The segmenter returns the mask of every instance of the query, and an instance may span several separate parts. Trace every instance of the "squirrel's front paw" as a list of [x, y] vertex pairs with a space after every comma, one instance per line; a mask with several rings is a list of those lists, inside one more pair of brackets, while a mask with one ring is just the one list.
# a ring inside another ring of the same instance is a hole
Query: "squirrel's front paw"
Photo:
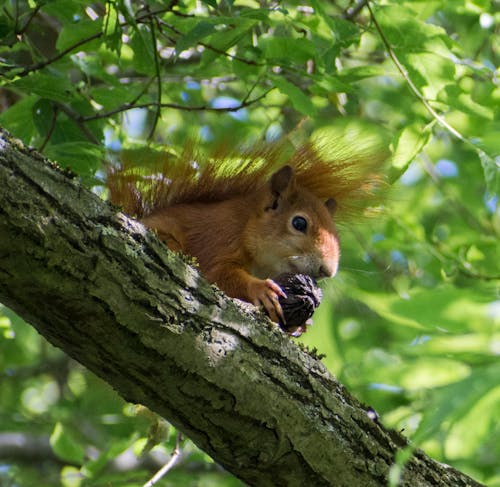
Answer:
[[249, 286], [249, 297], [251, 302], [256, 306], [263, 306], [273, 322], [285, 324], [285, 320], [282, 308], [279, 302], [279, 296], [286, 298], [286, 295], [280, 287], [280, 286], [270, 279], [264, 280], [254, 280]]

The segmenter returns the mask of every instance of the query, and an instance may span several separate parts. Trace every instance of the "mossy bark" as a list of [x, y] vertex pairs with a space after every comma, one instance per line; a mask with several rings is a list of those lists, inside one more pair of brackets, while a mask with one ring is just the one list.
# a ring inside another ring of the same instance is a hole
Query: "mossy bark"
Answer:
[[[78, 180], [70, 176], [2, 131], [0, 135], [0, 300], [34, 326], [42, 335], [110, 384], [128, 401], [144, 404], [180, 429], [218, 462], [248, 484], [262, 486], [385, 486], [397, 450], [406, 444], [405, 440], [372, 420], [363, 406], [340, 385], [317, 359], [307, 353], [250, 306], [240, 305], [213, 288], [183, 258], [168, 251], [154, 235], [82, 187]], [[473, 486], [478, 484], [458, 471], [438, 463], [417, 450], [405, 467], [402, 486]]]

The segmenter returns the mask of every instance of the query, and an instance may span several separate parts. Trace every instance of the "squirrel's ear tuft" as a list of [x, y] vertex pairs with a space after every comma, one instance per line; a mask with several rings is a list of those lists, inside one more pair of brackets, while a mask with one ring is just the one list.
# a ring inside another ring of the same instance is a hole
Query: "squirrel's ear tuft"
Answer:
[[337, 208], [337, 203], [335, 199], [334, 198], [330, 198], [325, 201], [325, 206], [330, 214], [331, 215], [333, 216]]
[[270, 181], [271, 190], [274, 196], [278, 196], [287, 190], [293, 189], [294, 184], [295, 180], [294, 175], [294, 170], [291, 166], [285, 165], [279, 170], [272, 174]]

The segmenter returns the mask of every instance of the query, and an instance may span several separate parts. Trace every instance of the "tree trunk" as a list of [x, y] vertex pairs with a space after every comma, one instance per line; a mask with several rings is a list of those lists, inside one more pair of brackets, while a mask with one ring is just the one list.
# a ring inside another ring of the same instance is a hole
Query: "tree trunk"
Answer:
[[[334, 379], [319, 360], [302, 349], [250, 306], [229, 299], [209, 284], [183, 258], [168, 251], [155, 236], [81, 186], [78, 181], [4, 133], [0, 131], [0, 300], [29, 322], [45, 337], [113, 386], [128, 401], [145, 405], [171, 422], [230, 472], [252, 486], [386, 486], [396, 452], [407, 444], [397, 433], [387, 431], [367, 414], [367, 410]], [[478, 484], [460, 472], [436, 462], [417, 449], [406, 465], [400, 486], [474, 486]]]

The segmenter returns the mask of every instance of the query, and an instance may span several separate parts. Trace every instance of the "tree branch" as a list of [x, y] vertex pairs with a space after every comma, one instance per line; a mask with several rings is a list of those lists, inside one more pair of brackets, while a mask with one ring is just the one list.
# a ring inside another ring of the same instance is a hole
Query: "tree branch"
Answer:
[[[40, 70], [58, 61], [80, 47], [94, 40], [101, 38], [104, 34], [101, 30], [85, 38], [81, 39], [75, 43], [51, 57], [37, 63], [25, 67], [20, 72], [15, 72], [15, 76], [22, 77], [29, 75], [32, 72]], [[137, 23], [144, 21], [149, 18], [160, 14], [170, 10], [178, 2], [174, 2], [170, 5], [168, 7], [142, 14], [135, 17], [134, 22]], [[129, 22], [122, 22], [119, 27], [125, 27], [129, 26]], [[19, 67], [15, 67], [12, 71], [14, 71]]]
[[150, 102], [140, 103], [130, 102], [107, 112], [103, 112], [87, 116], [82, 116], [75, 118], [79, 122], [88, 122], [100, 119], [108, 118], [119, 113], [132, 109], [141, 108], [148, 108], [153, 107], [156, 109], [163, 108], [167, 108], [189, 112], [196, 111], [219, 112], [234, 112], [255, 104], [266, 97], [274, 88], [274, 86], [260, 95], [250, 100], [248, 99], [248, 95], [246, 95], [244, 100], [238, 105], [225, 107], [215, 107], [208, 105], [199, 105], [193, 106], [185, 105], [181, 105], [173, 103], [164, 103]]
[[[255, 314], [251, 306], [240, 305], [213, 288], [180, 257], [167, 250], [157, 238], [138, 223], [123, 216], [72, 179], [7, 134], [0, 131], [0, 298], [48, 339], [113, 386], [126, 400], [144, 405], [166, 418], [233, 474], [251, 485], [271, 486], [385, 486], [397, 451], [407, 443], [399, 434], [385, 430], [327, 371], [319, 361], [305, 352], [266, 319]], [[452, 468], [437, 463], [417, 449], [405, 467], [400, 486], [476, 486], [481, 485]]]

